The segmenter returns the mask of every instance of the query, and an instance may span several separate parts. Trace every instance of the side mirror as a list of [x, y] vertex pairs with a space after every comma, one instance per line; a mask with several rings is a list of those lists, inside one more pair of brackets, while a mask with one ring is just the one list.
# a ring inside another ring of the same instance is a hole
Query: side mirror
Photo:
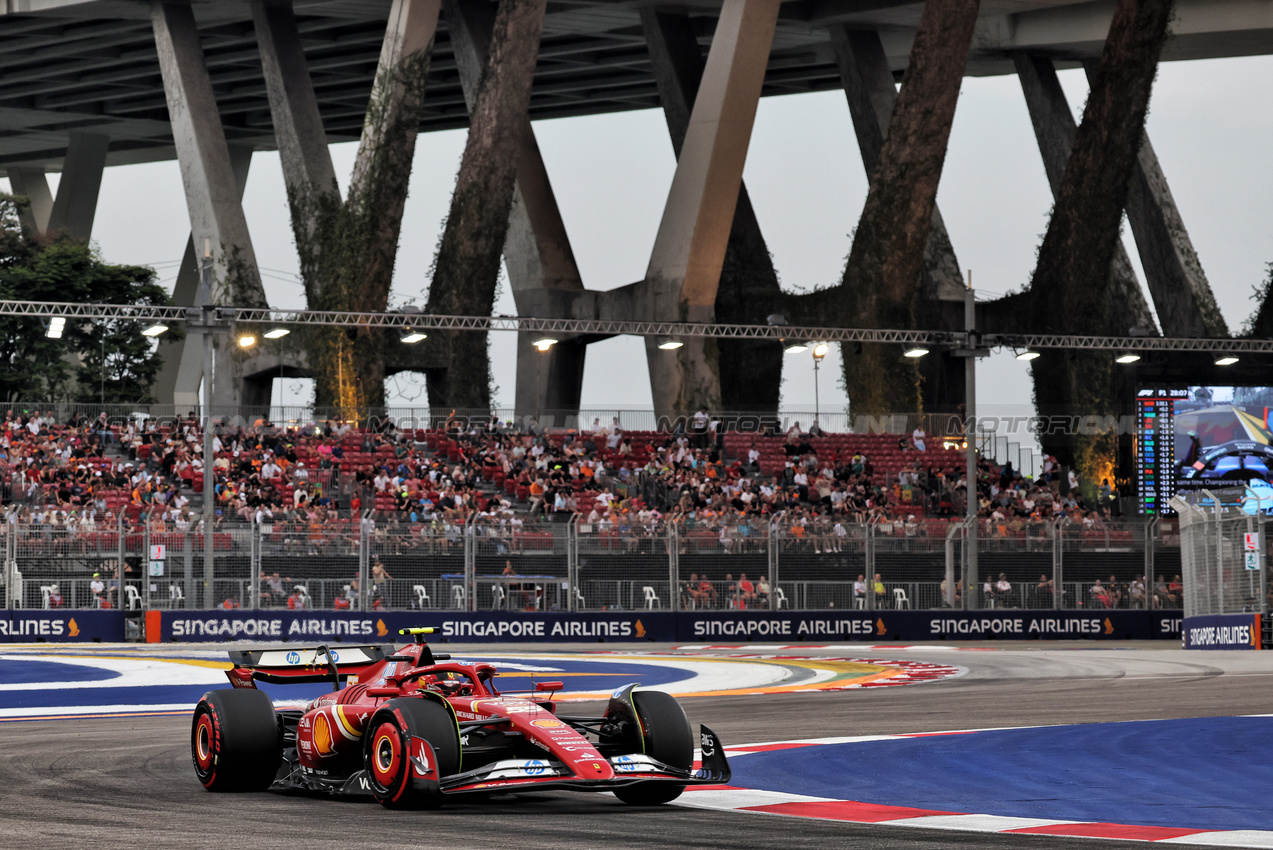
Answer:
[[564, 683], [559, 681], [551, 681], [547, 682], [537, 682], [535, 689], [538, 692], [547, 692], [558, 691], [564, 688]]

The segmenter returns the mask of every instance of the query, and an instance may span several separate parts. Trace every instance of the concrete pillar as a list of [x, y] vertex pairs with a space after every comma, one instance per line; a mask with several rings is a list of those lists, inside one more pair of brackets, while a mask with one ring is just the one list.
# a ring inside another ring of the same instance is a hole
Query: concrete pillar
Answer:
[[13, 194], [28, 197], [29, 206], [20, 212], [20, 223], [24, 233], [28, 236], [35, 236], [46, 233], [54, 201], [42, 168], [11, 167], [7, 169]]
[[[877, 31], [852, 29], [842, 24], [829, 26], [829, 34], [868, 180], [874, 179], [897, 97], [897, 90], [892, 71]], [[962, 330], [964, 290], [963, 276], [940, 210], [935, 205], [925, 250], [921, 296], [916, 305], [916, 323], [918, 327], [949, 330]], [[953, 413], [965, 399], [965, 365], [963, 360], [944, 352], [921, 359], [917, 364], [922, 380], [921, 395], [924, 411], [931, 413]], [[944, 435], [946, 418], [935, 416], [924, 427], [936, 436]]]
[[[717, 290], [734, 217], [748, 145], [769, 56], [779, 5], [778, 0], [727, 0], [723, 5], [647, 270], [647, 318], [659, 320], [713, 321]], [[659, 415], [686, 413], [699, 406], [718, 407], [721, 401], [716, 343], [695, 338], [673, 351], [658, 350], [656, 339], [645, 340], [655, 409]]]
[[[213, 252], [213, 296], [215, 303], [238, 306], [263, 307], [267, 304], [237, 187], [230, 155], [204, 58], [192, 9], [188, 3], [151, 0], [152, 23], [174, 140], [191, 222], [194, 243], [201, 256], [206, 240]], [[214, 411], [236, 407], [242, 402], [242, 369], [233, 341], [223, 334], [216, 335]]]
[[69, 138], [56, 198], [52, 195], [43, 168], [9, 167], [8, 172], [14, 193], [29, 198], [29, 207], [21, 213], [21, 225], [28, 235], [41, 235], [48, 232], [65, 231], [75, 238], [84, 241], [90, 239], [109, 142], [108, 136], [98, 134], [72, 133]]
[[59, 188], [49, 216], [48, 231], [65, 231], [76, 239], [86, 241], [90, 239], [110, 137], [100, 134], [72, 133], [69, 138]]
[[[1051, 190], [1055, 196], [1060, 186], [1075, 138], [1077, 128], [1051, 59], [1016, 52], [1013, 57], [1037, 139]], [[1121, 242], [1116, 248], [1110, 271], [1110, 283], [1114, 304], [1126, 314], [1126, 332], [1137, 326], [1156, 331], [1157, 325]]]
[[[489, 56], [473, 98], [469, 131], [443, 236], [440, 241], [425, 310], [486, 316], [493, 309], [499, 272], [508, 234], [509, 217], [518, 184], [518, 174], [526, 140], [526, 117], [547, 4], [545, 0], [500, 0], [490, 38]], [[440, 336], [439, 343], [449, 343], [446, 369], [430, 370], [427, 377], [430, 404], [465, 409], [489, 409], [489, 358], [485, 335], [448, 333]]]
[[[1126, 212], [1146, 277], [1146, 281], [1165, 337], [1229, 337], [1229, 330], [1216, 301], [1146, 131], [1143, 136], [1136, 167], [1130, 184]], [[1088, 62], [1084, 66], [1090, 81], [1096, 63]]]
[[298, 240], [304, 235], [313, 240], [317, 225], [315, 219], [319, 195], [328, 195], [335, 204], [340, 204], [339, 188], [328, 149], [323, 125], [290, 0], [253, 0], [251, 5], [276, 141], [294, 215], [305, 215], [306, 221], [295, 222]]
[[[403, 66], [404, 62], [423, 62], [427, 66], [435, 36], [440, 8], [440, 0], [394, 0], [391, 10], [379, 60], [373, 97], [376, 101], [370, 104], [351, 180], [349, 198], [350, 203], [359, 203], [377, 158], [388, 145], [414, 152], [415, 127], [414, 120], [407, 132], [409, 139], [401, 140], [393, 137], [398, 129], [403, 115], [414, 115], [423, 96], [423, 81], [408, 92]], [[405, 200], [405, 186], [398, 203]]]
[[[715, 306], [717, 321], [744, 323], [763, 322], [766, 316], [783, 310], [781, 287], [745, 185], [741, 182], [718, 288]], [[674, 151], [680, 156], [705, 65], [692, 20], [685, 14], [657, 10], [647, 6], [640, 9], [643, 29]], [[779, 400], [783, 362], [782, 346], [771, 341], [717, 340], [722, 405], [727, 409], [776, 412]]]
[[[200, 404], [199, 390], [202, 366], [202, 349], [199, 335], [191, 333], [184, 340], [175, 341], [161, 336], [157, 352], [163, 361], [155, 383], [155, 396], [161, 404], [173, 404], [179, 413], [197, 410]], [[198, 306], [199, 270], [193, 234], [188, 240], [179, 269], [172, 296], [174, 304], [180, 306]], [[241, 201], [245, 189], [253, 151], [249, 146], [231, 145], [229, 151], [238, 196]]]
[[[583, 284], [528, 114], [524, 121], [517, 158], [517, 176], [503, 255], [519, 316], [553, 316], [551, 291], [583, 291]], [[531, 344], [539, 334], [518, 333], [515, 415], [540, 417], [545, 410], [577, 415], [587, 348], [585, 341], [566, 339], [542, 353]], [[442, 0], [466, 106], [473, 109], [481, 76], [489, 55], [490, 39], [495, 19], [495, 7], [491, 4]]]

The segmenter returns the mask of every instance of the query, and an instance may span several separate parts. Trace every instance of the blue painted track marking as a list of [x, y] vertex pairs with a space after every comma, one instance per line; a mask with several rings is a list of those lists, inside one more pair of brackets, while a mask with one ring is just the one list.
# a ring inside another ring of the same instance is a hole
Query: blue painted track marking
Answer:
[[67, 681], [88, 682], [104, 682], [120, 676], [117, 672], [90, 666], [91, 662], [85, 663], [40, 661], [19, 661], [0, 659], [0, 683], [13, 684], [30, 684], [44, 682], [63, 682]]
[[1273, 717], [1221, 717], [1005, 730], [805, 747], [744, 755], [731, 759], [734, 786], [897, 806], [1009, 816], [1225, 830], [1273, 827], [1273, 806], [1268, 802], [1273, 776], [1268, 744], [1273, 740]]

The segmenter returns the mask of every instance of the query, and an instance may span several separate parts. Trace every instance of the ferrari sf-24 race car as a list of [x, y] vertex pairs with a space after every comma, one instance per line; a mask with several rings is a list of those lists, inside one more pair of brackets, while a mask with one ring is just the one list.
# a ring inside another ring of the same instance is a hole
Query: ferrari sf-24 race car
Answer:
[[[450, 661], [450, 655], [433, 653], [423, 637], [433, 629], [402, 629], [415, 640], [399, 648], [389, 645], [278, 647], [230, 651], [233, 669], [226, 671], [233, 688], [210, 691], [201, 698], [192, 717], [191, 749], [197, 778], [209, 791], [307, 790], [343, 795], [370, 795], [389, 808], [433, 808], [455, 794], [553, 790], [610, 791], [629, 805], [656, 805], [676, 799], [689, 784], [726, 784], [732, 774], [718, 737], [705, 726], [700, 726], [701, 769], [693, 769], [695, 738], [681, 705], [669, 694], [628, 685], [613, 692], [603, 717], [569, 716], [551, 698], [562, 682], [541, 682], [520, 697], [498, 692], [495, 665]], [[332, 683], [334, 689], [299, 709], [275, 708], [269, 695], [255, 687], [257, 683]]]

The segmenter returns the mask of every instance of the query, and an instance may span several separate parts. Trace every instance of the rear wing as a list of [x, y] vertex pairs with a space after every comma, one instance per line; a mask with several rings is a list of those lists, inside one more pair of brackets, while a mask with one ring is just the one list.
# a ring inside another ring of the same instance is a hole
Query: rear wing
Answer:
[[236, 687], [253, 687], [252, 681], [257, 680], [275, 684], [330, 682], [335, 686], [352, 675], [359, 675], [367, 668], [394, 654], [396, 648], [392, 644], [342, 645], [335, 647], [321, 646], [273, 646], [233, 650], [228, 653], [234, 669], [226, 671], [231, 683]]

